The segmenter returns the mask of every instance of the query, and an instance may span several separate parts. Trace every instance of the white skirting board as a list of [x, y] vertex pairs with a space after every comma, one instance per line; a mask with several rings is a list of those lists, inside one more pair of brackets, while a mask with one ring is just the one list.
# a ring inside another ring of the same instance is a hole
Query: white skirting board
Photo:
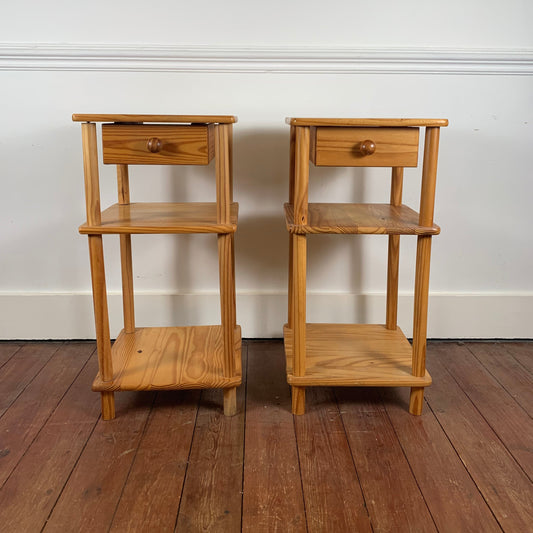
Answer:
[[[533, 338], [533, 293], [505, 293], [483, 294], [453, 293], [431, 293], [429, 305], [428, 338], [489, 338]], [[91, 339], [95, 337], [91, 294], [87, 293], [12, 293], [0, 293], [0, 339]], [[135, 298], [137, 326], [170, 326], [219, 323], [219, 299], [217, 293], [175, 294], [158, 293], [139, 293]], [[385, 319], [385, 294], [307, 293], [307, 321], [312, 322], [342, 322], [383, 323]], [[243, 292], [237, 294], [237, 319], [242, 328], [243, 338], [281, 338], [283, 326], [287, 319], [287, 294], [280, 292], [271, 293]], [[412, 333], [413, 297], [409, 294], [401, 294], [399, 298], [398, 324], [409, 338]], [[116, 337], [122, 326], [122, 307], [120, 293], [111, 293], [109, 299], [111, 336]]]

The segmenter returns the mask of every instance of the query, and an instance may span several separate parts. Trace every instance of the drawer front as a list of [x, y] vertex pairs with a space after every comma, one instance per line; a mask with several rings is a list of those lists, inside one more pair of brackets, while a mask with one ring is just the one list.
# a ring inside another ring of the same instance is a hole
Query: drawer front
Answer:
[[418, 160], [418, 151], [419, 129], [411, 127], [368, 127], [317, 127], [312, 129], [310, 157], [313, 163], [318, 166], [355, 166], [378, 167], [416, 167]]
[[112, 164], [207, 165], [214, 155], [213, 125], [138, 125], [116, 124], [103, 124], [102, 129], [103, 157], [104, 164]]

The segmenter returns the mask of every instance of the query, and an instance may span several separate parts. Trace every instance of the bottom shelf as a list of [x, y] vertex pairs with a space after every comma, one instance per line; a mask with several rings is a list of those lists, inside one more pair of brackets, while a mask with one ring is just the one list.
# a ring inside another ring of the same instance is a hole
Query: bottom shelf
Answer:
[[416, 377], [412, 375], [412, 347], [400, 329], [388, 330], [384, 325], [350, 324], [325, 324], [307, 323], [306, 328], [306, 367], [304, 376], [294, 376], [293, 371], [293, 331], [286, 325], [284, 329], [284, 338], [287, 363], [287, 379], [289, 384], [301, 386], [325, 385], [338, 386], [405, 386], [424, 387], [431, 384], [431, 378], [426, 370], [425, 377]]
[[223, 368], [223, 343], [222, 326], [217, 326], [204, 326], [157, 328], [137, 328], [134, 333], [121, 332], [112, 347], [112, 356], [114, 376], [113, 380], [104, 382], [98, 373], [92, 387], [93, 391], [162, 390], [228, 388], [240, 385], [242, 380], [241, 349], [241, 326], [236, 326], [234, 338], [235, 377], [224, 377]]

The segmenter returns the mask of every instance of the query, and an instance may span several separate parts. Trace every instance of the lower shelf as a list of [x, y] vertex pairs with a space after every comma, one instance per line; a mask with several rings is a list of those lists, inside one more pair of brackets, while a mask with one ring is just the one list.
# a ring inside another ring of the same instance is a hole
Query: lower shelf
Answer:
[[293, 371], [293, 331], [288, 326], [284, 326], [284, 338], [287, 363], [287, 378], [289, 384], [303, 386], [405, 386], [424, 387], [431, 384], [431, 376], [426, 372], [424, 377], [416, 377], [412, 375], [412, 347], [400, 329], [388, 330], [383, 325], [351, 324], [322, 324], [308, 323], [306, 327], [306, 364], [304, 376], [294, 376]]
[[241, 326], [236, 326], [234, 338], [235, 377], [225, 377], [223, 371], [223, 343], [222, 326], [212, 326], [175, 327], [165, 328], [137, 328], [134, 333], [121, 332], [112, 347], [112, 356], [114, 376], [112, 381], [103, 381], [98, 373], [92, 387], [93, 391], [162, 390], [228, 388], [240, 385], [242, 378], [241, 355]]

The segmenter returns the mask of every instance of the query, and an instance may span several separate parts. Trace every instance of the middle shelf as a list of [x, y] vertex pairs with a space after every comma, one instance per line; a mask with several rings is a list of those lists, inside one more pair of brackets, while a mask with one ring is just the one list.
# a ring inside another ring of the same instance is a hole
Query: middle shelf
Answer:
[[217, 223], [217, 204], [213, 202], [195, 203], [143, 203], [115, 204], [101, 212], [101, 224], [90, 225], [85, 223], [79, 227], [80, 234], [165, 234], [188, 233], [232, 233], [236, 232], [238, 213], [238, 203], [230, 203], [230, 224]]
[[308, 217], [307, 224], [297, 224], [294, 219], [294, 208], [293, 204], [285, 203], [285, 208], [287, 229], [290, 233], [303, 234], [326, 233], [340, 234], [344, 233], [351, 234], [392, 234], [415, 235], [435, 235], [441, 232], [437, 225], [427, 226], [419, 225], [419, 214], [405, 205], [396, 206], [389, 204], [312, 203], [308, 203]]

